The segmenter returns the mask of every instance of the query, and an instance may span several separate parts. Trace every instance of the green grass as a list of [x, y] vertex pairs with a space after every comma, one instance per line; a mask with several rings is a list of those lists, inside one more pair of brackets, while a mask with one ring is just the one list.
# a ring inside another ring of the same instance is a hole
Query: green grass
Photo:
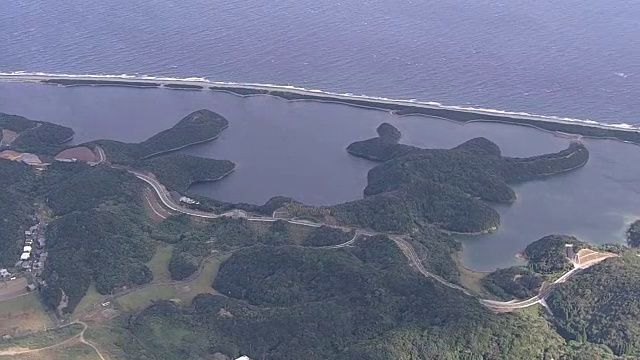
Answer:
[[210, 286], [217, 274], [221, 264], [225, 260], [229, 258], [230, 254], [226, 254], [209, 258], [201, 265], [202, 269], [197, 277], [191, 281], [186, 283], [162, 285], [149, 285], [121, 297], [116, 300], [119, 306], [125, 311], [136, 311], [148, 306], [155, 300], [176, 300], [183, 304], [189, 304], [196, 295], [203, 293], [219, 294]]
[[170, 274], [168, 267], [172, 254], [173, 246], [163, 243], [159, 243], [156, 251], [153, 257], [147, 264], [147, 265], [151, 270], [153, 274], [153, 283], [163, 282], [172, 280]]
[[16, 337], [8, 340], [0, 340], [0, 350], [15, 347], [30, 349], [37, 349], [53, 345], [68, 339], [79, 334], [84, 327], [80, 324], [75, 324], [54, 329]]
[[1, 302], [0, 305], [0, 334], [7, 334], [14, 335], [23, 333], [27, 331], [39, 331], [47, 328], [53, 326], [52, 322], [43, 307], [37, 293], [32, 293], [27, 295]]
[[97, 303], [101, 301], [103, 295], [99, 294], [95, 288], [95, 284], [92, 283], [87, 291], [86, 295], [82, 299], [72, 314], [72, 318], [78, 319], [90, 312], [94, 310]]
[[171, 299], [175, 298], [175, 291], [173, 285], [162, 285], [158, 286], [150, 285], [118, 298], [116, 302], [123, 310], [128, 311], [138, 310], [148, 306], [152, 303], [153, 300], [166, 299]]

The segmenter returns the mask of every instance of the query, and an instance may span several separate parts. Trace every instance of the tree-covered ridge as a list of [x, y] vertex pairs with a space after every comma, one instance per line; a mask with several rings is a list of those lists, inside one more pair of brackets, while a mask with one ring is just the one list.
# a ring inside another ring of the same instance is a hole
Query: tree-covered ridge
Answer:
[[140, 184], [134, 176], [125, 171], [103, 166], [92, 167], [77, 163], [59, 163], [55, 162], [38, 182], [38, 193], [42, 195], [56, 217], [47, 227], [47, 251], [49, 255], [43, 276], [48, 285], [43, 291], [43, 298], [51, 308], [56, 308], [62, 297], [62, 290], [68, 297], [69, 301], [65, 311], [72, 312], [93, 281], [99, 293], [106, 294], [120, 287], [143, 284], [151, 281], [151, 273], [145, 264], [153, 254], [154, 248], [149, 239], [146, 216], [140, 202]]
[[8, 267], [13, 265], [19, 257], [21, 249], [23, 235], [23, 231], [28, 229], [33, 223], [32, 217], [34, 213], [34, 197], [31, 191], [31, 185], [35, 178], [35, 175], [30, 167], [22, 163], [0, 159], [0, 267]]
[[[13, 131], [18, 134], [17, 138], [11, 142], [10, 148], [19, 152], [25, 152], [34, 153], [42, 155], [53, 155], [62, 149], [62, 144], [69, 141], [73, 138], [74, 131], [67, 127], [46, 122], [42, 122], [31, 120], [21, 116], [0, 113], [0, 130], [5, 129]], [[2, 135], [0, 133], [0, 141]]]
[[524, 257], [529, 261], [529, 267], [535, 272], [541, 274], [552, 274], [565, 272], [571, 269], [572, 265], [567, 256], [566, 244], [570, 244], [574, 245], [574, 252], [578, 253], [578, 250], [586, 245], [585, 243], [572, 236], [562, 235], [548, 235], [528, 245], [523, 252]]
[[578, 274], [568, 282], [558, 285], [547, 299], [547, 303], [554, 315], [561, 333], [566, 337], [572, 339], [606, 345], [619, 355], [628, 355], [634, 359], [640, 357], [640, 324], [637, 320], [640, 316], [640, 259], [635, 250], [623, 250], [621, 257], [609, 259]]
[[208, 141], [217, 137], [222, 131], [228, 127], [228, 120], [213, 111], [204, 109], [193, 112], [185, 117], [172, 127], [159, 133], [140, 143], [127, 143], [111, 140], [100, 140], [92, 142], [88, 145], [99, 145], [106, 151], [108, 159], [115, 163], [128, 164], [132, 164], [137, 161], [146, 159], [156, 155], [166, 153], [186, 147], [191, 145]]
[[187, 190], [191, 185], [198, 182], [213, 181], [219, 180], [233, 171], [236, 165], [233, 162], [225, 160], [218, 160], [193, 156], [185, 154], [170, 154], [164, 156], [154, 157], [140, 162], [137, 166], [138, 167], [153, 173], [163, 185], [170, 189], [183, 192]]
[[218, 353], [234, 358], [244, 355], [257, 359], [369, 359], [373, 360], [402, 359], [545, 359], [558, 358], [566, 352], [563, 341], [547, 324], [537, 317], [529, 319], [518, 315], [502, 316], [490, 313], [474, 299], [422, 277], [406, 266], [404, 257], [391, 241], [381, 236], [367, 240], [367, 246], [341, 251], [310, 249], [295, 247], [253, 247], [236, 252], [220, 269], [214, 285], [225, 296], [200, 295], [185, 309], [165, 301], [154, 305], [128, 320], [127, 329], [136, 335], [136, 342], [122, 338], [121, 345], [132, 354], [136, 351], [149, 359], [203, 359]]
[[633, 223], [632, 223], [627, 232], [627, 240], [629, 245], [633, 247], [640, 247], [640, 220], [638, 220]]
[[[414, 223], [428, 222], [446, 230], [461, 232], [481, 232], [495, 230], [499, 224], [499, 214], [485, 202], [509, 203], [515, 201], [515, 194], [509, 185], [557, 174], [582, 166], [588, 161], [589, 152], [582, 144], [573, 143], [565, 150], [556, 153], [527, 158], [510, 158], [502, 156], [498, 146], [485, 138], [472, 139], [452, 149], [422, 149], [397, 143], [399, 136], [390, 129], [391, 125], [386, 124], [379, 132], [384, 136], [351, 144], [346, 150], [354, 155], [380, 161], [379, 165], [370, 170], [364, 200], [336, 206], [333, 212], [338, 219], [379, 230], [406, 231]], [[356, 219], [351, 214], [355, 208], [365, 212]], [[374, 208], [380, 209], [384, 207], [386, 211], [379, 211]], [[394, 219], [385, 219], [381, 217], [394, 217]]]

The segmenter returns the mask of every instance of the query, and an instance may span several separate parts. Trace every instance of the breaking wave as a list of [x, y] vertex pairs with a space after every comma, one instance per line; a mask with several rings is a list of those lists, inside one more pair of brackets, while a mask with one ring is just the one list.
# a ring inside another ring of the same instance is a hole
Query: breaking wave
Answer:
[[624, 123], [605, 123], [592, 120], [546, 115], [541, 115], [529, 113], [468, 106], [445, 105], [438, 102], [428, 101], [421, 101], [414, 99], [407, 100], [348, 93], [340, 93], [307, 88], [289, 85], [213, 81], [202, 77], [189, 77], [181, 78], [177, 77], [119, 74], [121, 75], [105, 74], [71, 74], [36, 72], [18, 71], [14, 72], [0, 72], [0, 77], [10, 78], [19, 81], [22, 77], [26, 82], [30, 78], [55, 79], [66, 78], [70, 79], [77, 78], [84, 79], [134, 81], [140, 80], [151, 81], [198, 83], [203, 85], [218, 86], [240, 87], [244, 86], [269, 90], [295, 91], [344, 98], [384, 102], [390, 102], [409, 105], [420, 105], [487, 115], [488, 114], [516, 117], [534, 118], [538, 120], [554, 122], [569, 122], [584, 125], [626, 130], [640, 130], [640, 126]]

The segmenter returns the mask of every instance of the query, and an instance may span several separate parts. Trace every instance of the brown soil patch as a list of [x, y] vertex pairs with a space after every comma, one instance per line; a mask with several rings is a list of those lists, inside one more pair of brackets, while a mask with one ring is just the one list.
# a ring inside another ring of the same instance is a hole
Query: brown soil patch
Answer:
[[0, 303], [5, 300], [7, 300], [23, 295], [29, 292], [25, 289], [28, 283], [26, 278], [19, 278], [14, 280], [8, 281], [0, 281]]
[[7, 129], [2, 129], [2, 140], [0, 140], [0, 146], [6, 145], [10, 145], [18, 136], [18, 133], [15, 132]]
[[0, 151], [0, 158], [14, 161], [20, 160], [19, 159], [22, 154], [15, 151], [10, 150]]
[[86, 147], [81, 146], [81, 147], [70, 148], [63, 151], [56, 155], [55, 160], [69, 160], [76, 159], [77, 161], [88, 162], [97, 162], [97, 157], [94, 152], [90, 149]]

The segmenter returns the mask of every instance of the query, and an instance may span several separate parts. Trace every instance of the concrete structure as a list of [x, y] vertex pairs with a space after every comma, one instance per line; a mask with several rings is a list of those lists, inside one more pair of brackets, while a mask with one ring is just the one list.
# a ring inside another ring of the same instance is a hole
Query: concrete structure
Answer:
[[21, 255], [20, 260], [23, 261], [28, 260], [30, 257], [30, 253], [28, 252], [26, 252]]
[[185, 196], [181, 196], [183, 197], [180, 197], [179, 201], [188, 204], [199, 204], [199, 202], [193, 199], [189, 198]]
[[0, 270], [0, 277], [8, 277], [12, 275], [8, 272], [8, 270], [4, 268], [3, 268], [1, 269]]

